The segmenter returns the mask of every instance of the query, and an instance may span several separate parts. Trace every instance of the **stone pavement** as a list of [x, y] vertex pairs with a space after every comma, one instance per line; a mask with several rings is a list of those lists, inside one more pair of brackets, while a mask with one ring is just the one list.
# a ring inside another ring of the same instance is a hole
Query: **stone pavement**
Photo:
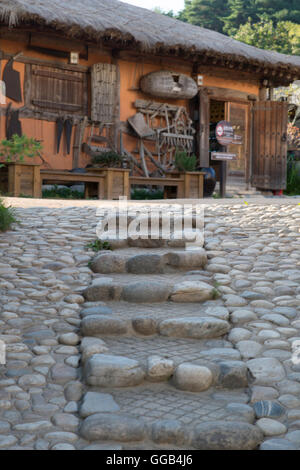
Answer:
[[205, 201], [205, 251], [200, 248], [192, 261], [181, 247], [125, 247], [99, 254], [93, 262], [95, 254], [84, 247], [95, 238], [97, 201], [46, 201], [11, 199], [21, 223], [13, 231], [0, 235], [0, 339], [7, 344], [7, 364], [0, 366], [0, 448], [5, 449], [264, 449], [300, 449], [300, 365], [295, 347], [300, 339], [300, 206], [297, 198], [253, 198], [246, 205], [243, 200]]

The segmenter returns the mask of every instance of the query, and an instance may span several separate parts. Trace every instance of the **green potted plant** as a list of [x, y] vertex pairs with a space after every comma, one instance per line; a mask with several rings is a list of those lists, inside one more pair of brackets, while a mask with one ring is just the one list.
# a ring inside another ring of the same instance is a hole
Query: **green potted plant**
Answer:
[[[178, 172], [180, 177], [184, 178], [184, 190], [185, 198], [191, 198], [196, 199], [203, 198], [204, 174], [203, 172], [196, 171], [197, 165], [197, 158], [195, 154], [190, 155], [184, 151], [177, 151], [175, 154], [175, 166]], [[175, 171], [173, 174], [175, 175]]]

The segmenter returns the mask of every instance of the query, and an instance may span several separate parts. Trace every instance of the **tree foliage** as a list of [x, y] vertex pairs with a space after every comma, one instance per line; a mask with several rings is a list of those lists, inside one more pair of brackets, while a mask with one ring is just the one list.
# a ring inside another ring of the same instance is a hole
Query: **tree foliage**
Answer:
[[39, 156], [39, 152], [43, 149], [41, 143], [32, 138], [27, 137], [26, 135], [22, 135], [21, 137], [16, 134], [14, 134], [10, 140], [4, 140], [0, 141], [0, 157], [4, 157], [4, 162], [20, 162], [24, 161], [25, 157], [32, 157]]
[[240, 26], [237, 32], [234, 36], [234, 38], [242, 42], [264, 49], [272, 50], [287, 54], [296, 54], [300, 44], [300, 37], [298, 37], [299, 43], [298, 43], [295, 31], [295, 26], [292, 22], [280, 21], [276, 24], [273, 20], [269, 19], [267, 15], [263, 14], [257, 23], [253, 23], [249, 17], [248, 21]]
[[219, 32], [223, 32], [223, 25], [224, 27], [223, 18], [229, 13], [228, 4], [228, 0], [185, 0], [185, 7], [181, 15], [187, 22], [206, 28], [214, 30]]
[[283, 53], [300, 55], [300, 0], [185, 0], [185, 8], [175, 16], [174, 11], [164, 12], [158, 7], [155, 11], [175, 18], [234, 37], [240, 41], [265, 49], [275, 50]]

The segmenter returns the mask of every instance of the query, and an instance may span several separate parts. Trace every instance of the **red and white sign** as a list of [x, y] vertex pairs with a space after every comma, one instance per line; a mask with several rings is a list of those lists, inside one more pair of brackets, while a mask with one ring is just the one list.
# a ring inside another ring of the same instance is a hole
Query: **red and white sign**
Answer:
[[220, 145], [225, 146], [229, 145], [234, 142], [234, 130], [230, 122], [226, 121], [221, 121], [217, 124], [216, 129], [216, 136], [217, 140]]

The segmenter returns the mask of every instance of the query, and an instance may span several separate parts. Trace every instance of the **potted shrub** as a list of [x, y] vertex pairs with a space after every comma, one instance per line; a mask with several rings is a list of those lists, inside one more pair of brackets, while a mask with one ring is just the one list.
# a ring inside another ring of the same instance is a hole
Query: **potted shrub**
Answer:
[[[177, 175], [184, 178], [184, 190], [185, 198], [190, 198], [194, 199], [203, 198], [203, 194], [204, 178], [205, 173], [200, 171], [196, 171], [197, 167], [197, 157], [193, 154], [189, 155], [184, 151], [177, 151], [175, 154], [175, 166], [177, 170]], [[175, 177], [176, 172], [172, 173]]]
[[92, 166], [86, 169], [92, 173], [98, 172], [105, 176], [105, 180], [104, 195], [105, 199], [119, 199], [120, 196], [126, 196], [130, 200], [130, 186], [129, 177], [130, 169], [123, 169], [124, 157], [118, 153], [113, 151], [109, 151], [105, 152], [102, 152], [92, 157]]

